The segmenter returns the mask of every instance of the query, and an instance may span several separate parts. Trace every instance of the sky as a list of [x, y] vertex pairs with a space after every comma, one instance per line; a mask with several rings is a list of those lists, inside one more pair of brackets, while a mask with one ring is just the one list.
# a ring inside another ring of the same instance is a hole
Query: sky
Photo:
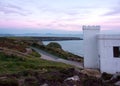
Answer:
[[74, 32], [79, 33], [81, 30], [82, 32], [82, 25], [100, 25], [102, 30], [112, 30], [116, 31], [120, 30], [120, 0], [0, 0], [0, 33], [43, 33], [41, 32], [48, 33], [76, 33]]

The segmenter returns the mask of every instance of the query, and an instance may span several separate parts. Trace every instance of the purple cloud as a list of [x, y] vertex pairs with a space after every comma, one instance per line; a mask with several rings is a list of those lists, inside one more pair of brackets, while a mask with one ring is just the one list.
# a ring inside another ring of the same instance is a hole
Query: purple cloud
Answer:
[[113, 9], [107, 13], [105, 14], [104, 15], [104, 16], [115, 15], [120, 14], [120, 8], [116, 8], [114, 9]]
[[15, 5], [9, 4], [5, 7], [16, 9], [19, 10], [24, 10], [20, 7]]
[[26, 10], [25, 10], [18, 6], [10, 4], [6, 4], [0, 3], [0, 12], [3, 12], [5, 14], [18, 14], [22, 16], [28, 16], [26, 15], [31, 13], [29, 12]]
[[27, 15], [21, 12], [9, 9], [3, 8], [1, 9], [0, 7], [0, 12], [3, 12], [5, 14], [14, 14], [12, 13], [18, 14], [24, 16], [25, 16]]
[[105, 14], [104, 15], [104, 16], [115, 15], [120, 14], [120, 2], [118, 2], [117, 6], [113, 8], [108, 12]]

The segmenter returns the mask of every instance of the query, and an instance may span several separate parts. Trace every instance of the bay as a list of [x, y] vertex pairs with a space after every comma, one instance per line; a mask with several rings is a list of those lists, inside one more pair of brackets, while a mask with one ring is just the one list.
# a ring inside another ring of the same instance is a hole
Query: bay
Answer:
[[83, 40], [70, 40], [68, 41], [43, 41], [44, 45], [46, 45], [51, 42], [55, 42], [59, 43], [62, 47], [63, 50], [70, 52], [76, 55], [83, 56]]

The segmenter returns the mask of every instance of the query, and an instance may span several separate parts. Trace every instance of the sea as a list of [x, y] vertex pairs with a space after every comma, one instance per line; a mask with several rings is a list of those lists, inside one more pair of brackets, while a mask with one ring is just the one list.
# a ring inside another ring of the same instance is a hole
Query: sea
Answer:
[[43, 41], [44, 45], [46, 45], [50, 43], [51, 42], [55, 42], [59, 43], [62, 47], [63, 50], [70, 52], [76, 55], [84, 57], [83, 56], [83, 40], [68, 40], [70, 41], [66, 40], [68, 41]]
[[[70, 41], [66, 40], [64, 41], [43, 41], [44, 45], [46, 45], [51, 42], [55, 42], [59, 43], [62, 47], [63, 50], [67, 51], [72, 53], [83, 57], [83, 40], [68, 40]], [[83, 38], [83, 32], [79, 32], [78, 34], [57, 34], [49, 33], [43, 34], [37, 33], [39, 34], [35, 33], [23, 34], [18, 34], [15, 36], [27, 36], [40, 37], [38, 36], [43, 37], [78, 37]]]

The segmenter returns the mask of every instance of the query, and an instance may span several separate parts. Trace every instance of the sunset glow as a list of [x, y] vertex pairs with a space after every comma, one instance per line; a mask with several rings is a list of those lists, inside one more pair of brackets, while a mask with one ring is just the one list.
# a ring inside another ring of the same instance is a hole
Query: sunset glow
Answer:
[[69, 31], [81, 31], [82, 29], [81, 30], [82, 25], [100, 25], [102, 30], [119, 30], [120, 26], [120, 1], [118, 0], [81, 0], [83, 1], [79, 0], [1, 0], [0, 3], [0, 26], [1, 34], [4, 29], [4, 33], [7, 30], [16, 30], [17, 32], [17, 29], [21, 30], [30, 29], [31, 31], [34, 30], [48, 30]]

